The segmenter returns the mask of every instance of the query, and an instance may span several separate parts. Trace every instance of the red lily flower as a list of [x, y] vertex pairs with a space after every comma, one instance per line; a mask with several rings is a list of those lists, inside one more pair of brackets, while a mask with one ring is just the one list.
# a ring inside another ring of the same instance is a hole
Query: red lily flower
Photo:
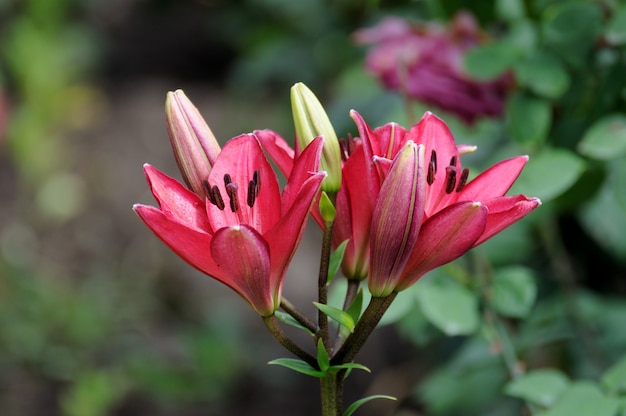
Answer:
[[303, 151], [295, 161], [282, 195], [275, 175], [262, 150], [255, 134], [244, 134], [230, 140], [219, 153], [204, 184], [205, 194], [199, 195], [186, 188], [180, 183], [149, 165], [143, 167], [158, 207], [137, 204], [133, 208], [149, 228], [176, 253], [194, 267], [230, 287], [245, 299], [260, 316], [270, 316], [279, 307], [283, 282], [287, 268], [302, 237], [307, 216], [318, 193], [326, 173], [318, 172], [323, 139], [316, 139]]
[[459, 149], [466, 151], [466, 146], [457, 146], [451, 133], [443, 121], [427, 112], [420, 122], [407, 131], [393, 123], [372, 131], [358, 113], [352, 112], [362, 139], [366, 160], [372, 160], [367, 176], [374, 189], [381, 183], [371, 226], [372, 231], [370, 245], [371, 264], [369, 285], [372, 295], [382, 297], [406, 289], [428, 271], [455, 259], [517, 221], [540, 205], [540, 199], [523, 196], [503, 196], [519, 175], [529, 157], [525, 156], [514, 157], [497, 163], [468, 183], [469, 170], [462, 168]]

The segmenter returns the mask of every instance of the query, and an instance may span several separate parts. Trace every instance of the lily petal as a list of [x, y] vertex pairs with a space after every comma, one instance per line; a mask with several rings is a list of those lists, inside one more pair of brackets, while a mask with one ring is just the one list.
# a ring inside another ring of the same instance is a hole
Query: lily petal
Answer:
[[226, 284], [229, 284], [229, 279], [221, 271], [208, 253], [209, 253], [212, 237], [211, 235], [196, 229], [189, 228], [186, 224], [180, 222], [175, 218], [156, 208], [151, 206], [136, 204], [133, 209], [143, 221], [153, 232], [162, 241], [173, 251], [184, 260], [197, 269]]
[[272, 271], [271, 276], [273, 285], [281, 286], [283, 280], [288, 266], [302, 237], [306, 223], [306, 218], [310, 211], [320, 189], [322, 182], [326, 175], [326, 172], [316, 172], [303, 183], [290, 209], [286, 211], [275, 226], [263, 235], [270, 248], [271, 265]]
[[459, 200], [478, 200], [482, 201], [493, 198], [503, 196], [509, 189], [518, 177], [528, 160], [528, 156], [518, 156], [498, 162], [480, 174], [465, 186], [458, 196]]
[[458, 150], [452, 134], [446, 124], [439, 118], [430, 112], [426, 112], [418, 124], [414, 125], [410, 130], [406, 138], [414, 140], [417, 143], [424, 144], [426, 161], [428, 164], [432, 159], [436, 160], [434, 174], [434, 180], [428, 189], [429, 193], [425, 208], [427, 215], [431, 215], [446, 204], [452, 198], [456, 196], [445, 192], [447, 181], [447, 171], [446, 167], [452, 165], [459, 173], [461, 170], [461, 164]]
[[478, 245], [482, 243], [531, 212], [542, 203], [538, 198], [529, 198], [523, 195], [517, 195], [515, 196], [506, 196], [487, 200], [483, 202], [487, 207], [489, 211], [487, 222], [484, 232], [474, 244], [474, 246]]
[[237, 225], [239, 226], [228, 227], [218, 230], [211, 241], [210, 252], [217, 265], [228, 278], [228, 282], [224, 282], [245, 298], [253, 309], [262, 316], [272, 315], [278, 306], [280, 293], [278, 286], [272, 286], [270, 280], [270, 263], [269, 248], [259, 233], [246, 225]]
[[401, 280], [395, 290], [399, 292], [413, 284], [425, 273], [437, 267], [447, 263], [459, 257], [469, 250], [484, 231], [487, 223], [488, 210], [486, 206], [478, 202], [461, 202], [444, 209], [427, 220], [422, 226], [417, 244], [413, 248], [413, 252], [406, 266]]
[[270, 157], [276, 164], [278, 168], [285, 177], [288, 178], [293, 167], [294, 162], [295, 152], [281, 136], [275, 132], [270, 130], [256, 130], [253, 132], [260, 142], [264, 150], [267, 151]]
[[283, 191], [281, 205], [281, 214], [285, 215], [297, 199], [297, 195], [303, 183], [319, 170], [324, 139], [321, 137], [317, 137], [303, 150], [301, 154], [297, 156], [292, 169], [288, 177], [288, 181]]
[[189, 227], [199, 230], [207, 230], [208, 224], [204, 207], [204, 203], [197, 195], [186, 188], [179, 182], [158, 170], [149, 164], [144, 164], [144, 172], [152, 192], [161, 209], [177, 221], [185, 224]]

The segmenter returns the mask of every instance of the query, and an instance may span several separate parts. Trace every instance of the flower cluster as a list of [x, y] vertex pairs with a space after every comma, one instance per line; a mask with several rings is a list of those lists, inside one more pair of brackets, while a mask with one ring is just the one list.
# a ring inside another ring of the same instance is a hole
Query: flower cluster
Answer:
[[358, 44], [373, 45], [366, 58], [366, 68], [378, 77], [385, 87], [455, 114], [468, 123], [472, 123], [481, 116], [499, 116], [502, 112], [507, 92], [512, 84], [507, 76], [490, 81], [480, 82], [469, 78], [463, 68], [463, 57], [467, 51], [483, 42], [485, 38], [473, 16], [466, 12], [457, 14], [451, 22], [449, 27], [431, 23], [420, 26], [413, 26], [403, 19], [395, 17], [387, 17], [374, 27], [358, 30], [354, 35], [354, 39]]
[[[299, 145], [293, 150], [277, 132], [261, 130], [235, 137], [221, 147], [195, 107], [180, 90], [167, 95], [166, 114], [172, 147], [186, 186], [147, 164], [144, 170], [158, 207], [135, 205], [134, 209], [148, 227], [176, 253], [196, 268], [235, 290], [263, 317], [272, 316], [281, 303], [281, 291], [287, 268], [302, 236], [306, 218], [311, 211], [320, 224], [328, 226], [329, 221], [322, 219], [316, 204], [329, 170], [329, 192], [335, 201], [333, 247], [348, 241], [342, 264], [343, 275], [354, 281], [367, 279], [370, 292], [375, 297], [382, 298], [406, 289], [429, 270], [451, 261], [498, 233], [536, 208], [541, 201], [523, 195], [505, 196], [529, 158], [521, 156], [501, 161], [470, 180], [469, 170], [461, 165], [461, 155], [475, 150], [473, 146], [457, 145], [449, 129], [442, 120], [429, 113], [408, 130], [392, 122], [373, 130], [356, 111], [351, 112], [360, 136], [341, 146], [343, 158], [339, 154], [339, 143], [319, 102], [305, 86], [298, 84], [291, 90]], [[288, 179], [282, 194], [265, 151]]]

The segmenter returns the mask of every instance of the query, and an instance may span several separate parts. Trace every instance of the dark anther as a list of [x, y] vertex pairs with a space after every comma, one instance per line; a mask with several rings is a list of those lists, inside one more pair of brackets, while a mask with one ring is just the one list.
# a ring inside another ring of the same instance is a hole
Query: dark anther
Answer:
[[203, 180], [202, 184], [204, 188], [206, 196], [207, 196], [210, 202], [214, 205], [216, 205], [215, 196], [214, 196], [211, 188], [207, 180]]
[[219, 189], [217, 185], [214, 185], [211, 189], [211, 195], [215, 202], [213, 203], [221, 210], [225, 209], [225, 205]]
[[249, 207], [253, 207], [254, 205], [255, 200], [256, 196], [256, 184], [254, 180], [250, 180], [248, 185], [247, 202], [247, 203]]
[[433, 149], [431, 152], [430, 166], [432, 164], [434, 173], [438, 172], [437, 171], [437, 158], [436, 151]]
[[230, 175], [229, 174], [225, 174], [224, 177], [224, 183], [226, 187], [229, 183], [232, 183], [232, 180]]
[[449, 165], [453, 167], [456, 167], [457, 157], [455, 156], [453, 156], [450, 161], [450, 164]]
[[427, 181], [428, 185], [432, 185], [433, 182], [434, 184], [435, 178], [435, 173], [436, 169], [432, 159], [431, 160], [430, 164], [429, 162], [427, 177]]
[[238, 187], [236, 183], [230, 182], [226, 185], [226, 187], [225, 188], [230, 200], [230, 207], [232, 212], [236, 212], [239, 208], [238, 198], [237, 195], [237, 189]]
[[445, 192], [448, 194], [452, 193], [455, 189], [456, 183], [456, 168], [452, 166], [448, 166], [447, 168], [446, 166], [446, 185]]
[[460, 192], [465, 186], [469, 175], [469, 169], [465, 167], [462, 171], [459, 181], [456, 188], [456, 192]]
[[255, 185], [254, 189], [254, 193], [255, 197], [258, 197], [260, 190], [261, 185], [261, 181], [260, 170], [255, 170], [254, 172], [252, 181], [253, 181]]

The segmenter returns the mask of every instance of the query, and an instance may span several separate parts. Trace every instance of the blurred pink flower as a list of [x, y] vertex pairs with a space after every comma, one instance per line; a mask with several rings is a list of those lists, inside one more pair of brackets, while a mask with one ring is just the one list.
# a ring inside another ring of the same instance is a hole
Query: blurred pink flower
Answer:
[[263, 152], [255, 134], [243, 134], [228, 141], [212, 163], [208, 176], [204, 180], [204, 192], [199, 195], [148, 164], [143, 168], [158, 207], [137, 204], [133, 208], [144, 222], [159, 238], [188, 263], [231, 288], [244, 298], [260, 316], [271, 316], [280, 304], [283, 280], [288, 266], [301, 239], [308, 214], [320, 188], [325, 172], [317, 172], [322, 148], [322, 139], [315, 139], [296, 159], [284, 190], [281, 195], [277, 179]]
[[473, 16], [465, 11], [455, 16], [448, 27], [432, 23], [414, 27], [402, 18], [388, 17], [372, 28], [361, 29], [354, 33], [354, 39], [358, 44], [372, 45], [366, 59], [366, 68], [378, 77], [385, 87], [391, 90], [401, 92], [426, 104], [433, 105], [456, 115], [468, 123], [472, 123], [478, 118], [484, 116], [498, 116], [502, 114], [505, 98], [511, 86], [510, 77], [506, 76], [490, 81], [481, 82], [471, 79], [463, 70], [463, 60], [466, 52], [484, 41], [484, 36]]

